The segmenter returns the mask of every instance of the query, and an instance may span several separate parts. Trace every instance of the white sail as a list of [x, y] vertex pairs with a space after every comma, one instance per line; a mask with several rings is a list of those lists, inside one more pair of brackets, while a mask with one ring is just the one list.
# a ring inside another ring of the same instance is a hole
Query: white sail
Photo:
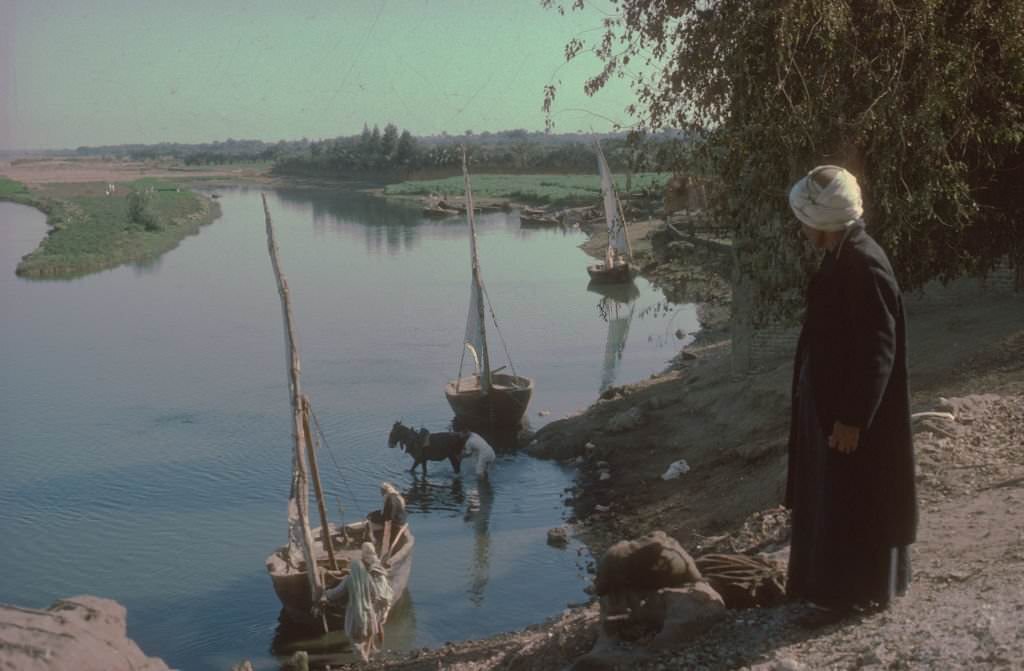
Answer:
[[482, 363], [479, 358], [484, 350], [485, 332], [485, 327], [481, 319], [481, 313], [478, 307], [482, 298], [479, 286], [475, 280], [471, 281], [469, 306], [464, 337], [464, 344], [470, 347], [476, 367], [480, 368]]
[[[486, 393], [491, 387], [489, 354], [486, 337], [484, 296], [479, 264], [473, 200], [465, 152], [463, 151], [462, 158], [466, 204], [466, 215], [470, 230], [471, 280], [469, 310], [464, 340], [464, 344], [469, 345], [475, 353], [480, 375], [480, 388]], [[460, 360], [459, 380], [461, 379], [463, 360]]]
[[614, 254], [627, 258], [631, 256], [625, 225], [618, 202], [611, 173], [599, 143], [595, 140], [604, 211], [607, 225], [608, 241], [608, 251], [606, 262], [611, 261]]

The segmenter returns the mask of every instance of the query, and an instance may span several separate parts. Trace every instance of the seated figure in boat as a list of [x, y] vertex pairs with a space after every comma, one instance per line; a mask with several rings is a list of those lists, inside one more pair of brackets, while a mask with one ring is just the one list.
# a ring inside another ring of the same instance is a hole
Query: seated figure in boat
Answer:
[[466, 440], [463, 452], [464, 457], [475, 456], [476, 458], [475, 470], [478, 479], [484, 479], [488, 478], [488, 468], [495, 460], [495, 452], [485, 439], [475, 432], [464, 431], [460, 433]]
[[386, 561], [398, 544], [407, 529], [406, 520], [406, 509], [405, 500], [394, 486], [388, 482], [382, 482], [380, 486], [380, 492], [383, 498], [383, 505], [381, 511], [381, 519], [384, 527], [381, 542], [380, 557]]
[[605, 262], [605, 267], [609, 269], [619, 266], [624, 265], [626, 261], [625, 257], [615, 249], [609, 247], [606, 253]]
[[368, 661], [370, 657], [383, 643], [383, 624], [387, 618], [392, 592], [387, 571], [379, 559], [372, 543], [363, 543], [361, 558], [349, 564], [349, 572], [338, 585], [325, 591], [320, 600], [320, 610], [326, 609], [331, 602], [345, 601], [345, 631], [357, 652], [364, 661]]

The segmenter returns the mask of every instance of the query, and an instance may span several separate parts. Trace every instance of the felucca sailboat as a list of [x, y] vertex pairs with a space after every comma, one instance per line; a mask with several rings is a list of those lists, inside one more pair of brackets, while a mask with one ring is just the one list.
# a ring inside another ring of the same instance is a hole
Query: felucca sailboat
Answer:
[[[263, 200], [268, 248], [281, 302], [291, 397], [293, 445], [291, 487], [288, 504], [288, 544], [275, 549], [266, 560], [266, 567], [276, 593], [290, 619], [299, 623], [318, 623], [326, 629], [330, 620], [338, 630], [344, 619], [344, 603], [334, 603], [320, 620], [313, 615], [312, 608], [324, 590], [338, 584], [346, 576], [350, 562], [360, 561], [362, 542], [379, 540], [383, 524], [368, 519], [338, 527], [328, 522], [317, 462], [315, 438], [311, 430], [311, 412], [309, 398], [302, 393], [300, 382], [301, 366], [293, 326], [288, 284], [280, 268], [271, 218], [264, 195]], [[392, 606], [405, 590], [411, 569], [414, 538], [408, 527], [379, 551], [386, 567], [393, 594]], [[311, 529], [309, 505], [309, 481], [313, 483], [321, 526]], [[385, 620], [388, 613], [382, 613], [381, 620]]]
[[[469, 308], [458, 377], [446, 384], [445, 395], [460, 425], [479, 427], [513, 427], [520, 423], [532, 396], [533, 380], [517, 374], [510, 360], [507, 365], [511, 373], [498, 373], [507, 366], [492, 370], [487, 338], [486, 310], [489, 306], [481, 276], [478, 252], [473, 200], [465, 152], [463, 149], [462, 162], [467, 207], [466, 214], [470, 232], [471, 272], [471, 287]], [[476, 370], [470, 375], [462, 376], [467, 351]], [[496, 330], [500, 338], [493, 310], [489, 310]]]
[[588, 266], [588, 273], [593, 283], [627, 283], [636, 277], [637, 269], [633, 262], [631, 246], [629, 241], [626, 222], [619, 200], [615, 191], [611, 173], [599, 143], [595, 138], [594, 142], [601, 182], [602, 202], [607, 228], [607, 242], [604, 262]]

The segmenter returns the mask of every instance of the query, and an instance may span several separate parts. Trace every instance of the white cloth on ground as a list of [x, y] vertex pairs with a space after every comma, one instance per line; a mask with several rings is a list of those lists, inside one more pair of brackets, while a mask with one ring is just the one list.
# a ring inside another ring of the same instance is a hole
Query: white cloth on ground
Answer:
[[[863, 203], [860, 187], [854, 175], [839, 166], [818, 166], [806, 176], [795, 183], [789, 192], [789, 204], [796, 217], [803, 223], [817, 230], [830, 232], [843, 230], [849, 227], [863, 215]], [[812, 178], [815, 174], [829, 168], [836, 170], [836, 175], [826, 187], [822, 187]]]
[[476, 433], [471, 432], [466, 442], [463, 453], [467, 456], [476, 456], [476, 465], [475, 470], [478, 478], [487, 476], [487, 471], [490, 464], [494, 462], [496, 458], [493, 448], [488, 444], [486, 440]]

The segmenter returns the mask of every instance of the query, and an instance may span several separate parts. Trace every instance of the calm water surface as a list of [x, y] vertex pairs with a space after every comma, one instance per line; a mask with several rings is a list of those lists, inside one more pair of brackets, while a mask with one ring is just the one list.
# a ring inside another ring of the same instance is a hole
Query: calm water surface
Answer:
[[[45, 608], [57, 598], [87, 593], [116, 599], [128, 608], [130, 634], [146, 652], [182, 669], [223, 670], [245, 657], [266, 670], [280, 666], [271, 648], [284, 652], [290, 642], [277, 635], [279, 607], [262, 564], [271, 550], [285, 541], [291, 450], [289, 407], [280, 308], [267, 253], [259, 191], [241, 188], [221, 191], [222, 218], [147, 267], [124, 267], [67, 282], [22, 280], [13, 274], [18, 259], [36, 246], [45, 232], [44, 215], [23, 206], [0, 202], [0, 539], [0, 602]], [[306, 388], [330, 448], [320, 457], [333, 520], [353, 521], [378, 505], [377, 483], [388, 478], [406, 493], [417, 544], [409, 593], [387, 627], [387, 647], [408, 648], [482, 636], [534, 623], [584, 598], [584, 559], [577, 544], [561, 551], [545, 545], [546, 530], [564, 520], [563, 491], [572, 482], [573, 470], [516, 453], [499, 455], [490, 490], [478, 488], [471, 466], [455, 479], [447, 463], [431, 462], [427, 480], [408, 473], [408, 456], [385, 446], [394, 419], [443, 431], [451, 418], [442, 387], [457, 370], [469, 294], [468, 232], [464, 220], [429, 221], [413, 211], [356, 193], [279, 190], [268, 193], [284, 268], [291, 287]], [[479, 248], [484, 278], [517, 371], [536, 378], [528, 420], [534, 429], [592, 403], [603, 386], [638, 380], [661, 369], [678, 348], [675, 332], [697, 330], [694, 306], [663, 306], [660, 294], [638, 279], [639, 296], [618, 304], [586, 290], [586, 257], [577, 247], [583, 234], [520, 229], [514, 212], [480, 216]]]

